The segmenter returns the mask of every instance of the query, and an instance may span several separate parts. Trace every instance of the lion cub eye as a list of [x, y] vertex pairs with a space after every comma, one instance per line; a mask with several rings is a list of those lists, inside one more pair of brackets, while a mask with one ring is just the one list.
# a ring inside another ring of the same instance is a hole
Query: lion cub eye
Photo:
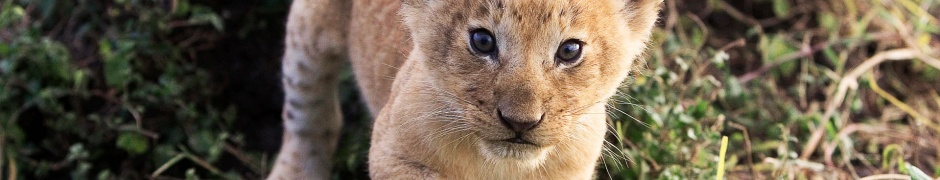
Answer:
[[477, 53], [486, 54], [491, 54], [495, 51], [496, 47], [495, 43], [495, 39], [492, 34], [492, 33], [485, 29], [477, 29], [470, 32], [470, 43], [472, 47]]
[[569, 39], [562, 43], [558, 48], [556, 53], [556, 57], [560, 63], [567, 64], [572, 64], [577, 62], [580, 58], [582, 51], [583, 42], [575, 39]]

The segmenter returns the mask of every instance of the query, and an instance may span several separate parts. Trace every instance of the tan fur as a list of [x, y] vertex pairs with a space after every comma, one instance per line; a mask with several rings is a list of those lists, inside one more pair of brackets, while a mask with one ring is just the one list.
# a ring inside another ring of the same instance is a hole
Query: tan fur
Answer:
[[[587, 179], [592, 177], [601, 153], [606, 124], [605, 104], [628, 75], [636, 59], [644, 50], [662, 0], [403, 0], [294, 0], [288, 24], [287, 48], [284, 59], [285, 115], [285, 141], [270, 179], [328, 179], [340, 124], [336, 94], [336, 72], [343, 57], [349, 57], [368, 106], [376, 117], [369, 156], [369, 173], [373, 179]], [[499, 49], [495, 59], [472, 53], [469, 43], [469, 31], [482, 27], [493, 32]], [[500, 121], [497, 108], [506, 116], [516, 119], [541, 120], [540, 124], [521, 136], [536, 145], [514, 144], [502, 141], [514, 137], [515, 133]], [[556, 63], [555, 52], [560, 44], [569, 39], [579, 39], [585, 43], [581, 63], [569, 65]]]

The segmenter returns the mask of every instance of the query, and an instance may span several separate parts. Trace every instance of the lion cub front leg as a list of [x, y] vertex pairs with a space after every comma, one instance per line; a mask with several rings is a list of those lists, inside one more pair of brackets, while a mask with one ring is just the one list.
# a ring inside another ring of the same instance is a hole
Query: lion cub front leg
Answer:
[[292, 5], [287, 25], [286, 49], [282, 62], [282, 81], [285, 94], [285, 102], [283, 108], [284, 130], [282, 146], [273, 169], [267, 179], [328, 179], [333, 164], [332, 157], [336, 148], [342, 124], [337, 92], [338, 72], [346, 58], [346, 33], [351, 5], [351, 1], [339, 0], [295, 0]]
[[[416, 138], [403, 136], [401, 131], [412, 131], [394, 127], [401, 127], [390, 119], [393, 113], [398, 111], [392, 107], [402, 107], [395, 104], [395, 95], [389, 99], [391, 100], [376, 117], [373, 127], [372, 137], [368, 157], [369, 174], [371, 179], [448, 179], [437, 168], [421, 161], [426, 161], [430, 160], [426, 156], [430, 150], [426, 147], [419, 145], [421, 140]], [[410, 72], [411, 66], [406, 65], [402, 67], [402, 71]], [[406, 76], [399, 80], [412, 80]]]
[[446, 179], [447, 177], [442, 176], [439, 172], [426, 164], [415, 160], [416, 157], [408, 156], [410, 154], [414, 156], [415, 152], [410, 153], [400, 152], [402, 150], [422, 151], [419, 147], [409, 146], [410, 143], [399, 141], [399, 137], [395, 136], [397, 130], [388, 128], [390, 125], [388, 121], [388, 112], [383, 110], [377, 117], [373, 132], [369, 154], [369, 171], [371, 179]]
[[417, 180], [421, 179], [425, 180], [442, 179], [447, 179], [426, 165], [397, 156], [390, 154], [378, 154], [375, 156], [370, 156], [370, 158], [379, 158], [382, 160], [370, 161], [370, 178], [375, 179], [398, 179]]

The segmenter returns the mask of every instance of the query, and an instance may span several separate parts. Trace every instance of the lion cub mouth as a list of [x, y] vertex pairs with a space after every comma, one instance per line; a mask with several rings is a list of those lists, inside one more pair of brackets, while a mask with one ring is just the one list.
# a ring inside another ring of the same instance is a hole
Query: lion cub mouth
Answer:
[[520, 137], [509, 138], [509, 139], [485, 141], [482, 144], [481, 151], [488, 159], [514, 161], [518, 163], [536, 165], [544, 160], [548, 150], [551, 147], [536, 144], [530, 141]]
[[503, 140], [503, 141], [516, 144], [526, 145], [530, 145], [537, 146], [537, 145], [517, 135], [517, 137], [507, 139]]

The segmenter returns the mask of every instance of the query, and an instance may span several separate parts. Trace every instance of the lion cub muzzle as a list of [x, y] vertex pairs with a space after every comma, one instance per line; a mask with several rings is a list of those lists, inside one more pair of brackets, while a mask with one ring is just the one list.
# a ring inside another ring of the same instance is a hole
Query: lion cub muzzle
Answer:
[[504, 140], [508, 142], [520, 144], [534, 144], [528, 140], [524, 137], [525, 133], [534, 128], [543, 120], [544, 114], [536, 118], [527, 117], [519, 118], [513, 118], [512, 116], [508, 116], [498, 109], [497, 112], [499, 116], [500, 121], [509, 129], [514, 131], [515, 137]]
[[[508, 88], [501, 88], [502, 92], [497, 97], [496, 115], [501, 123], [514, 134], [511, 138], [505, 139], [502, 141], [519, 144], [540, 145], [532, 140], [531, 132], [539, 126], [545, 118], [545, 114], [543, 110], [543, 102], [538, 98], [541, 92], [538, 87], [534, 86], [534, 82], [524, 81], [519, 82], [508, 82], [516, 85], [511, 86], [503, 86]], [[520, 74], [510, 73], [511, 74], [519, 75]]]

